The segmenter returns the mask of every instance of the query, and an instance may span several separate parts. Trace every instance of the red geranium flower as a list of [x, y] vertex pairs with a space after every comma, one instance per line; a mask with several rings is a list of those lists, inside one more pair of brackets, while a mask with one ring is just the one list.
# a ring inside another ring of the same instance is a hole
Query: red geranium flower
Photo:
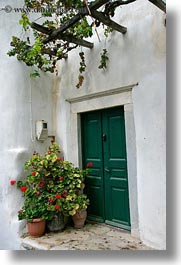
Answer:
[[39, 188], [40, 186], [40, 188], [44, 186], [46, 184], [44, 182], [40, 182], [38, 185]]
[[62, 161], [64, 159], [60, 157], [56, 159], [58, 160], [56, 161]]
[[94, 163], [90, 162], [88, 163], [87, 163], [86, 167], [88, 168], [93, 166], [93, 164]]
[[36, 174], [36, 172], [34, 170], [31, 174], [33, 175], [31, 176], [35, 176]]
[[12, 185], [14, 185], [16, 182], [16, 180], [11, 180], [10, 183]]
[[60, 193], [59, 195], [58, 193], [56, 196], [56, 199], [60, 199], [61, 197]]
[[37, 191], [36, 194], [39, 195], [40, 195], [40, 191]]
[[26, 192], [27, 188], [27, 186], [23, 186], [20, 188], [21, 192]]
[[60, 208], [60, 206], [59, 205], [55, 205], [55, 210], [59, 210]]
[[52, 198], [48, 198], [48, 201], [51, 203], [53, 203], [54, 200]]
[[65, 178], [62, 176], [60, 176], [59, 179], [61, 181]]

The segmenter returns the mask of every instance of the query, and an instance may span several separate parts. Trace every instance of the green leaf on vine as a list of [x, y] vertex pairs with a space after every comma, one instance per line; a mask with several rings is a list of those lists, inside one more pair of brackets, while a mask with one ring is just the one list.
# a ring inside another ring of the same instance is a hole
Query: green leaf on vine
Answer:
[[109, 59], [107, 50], [105, 49], [104, 48], [102, 54], [101, 52], [101, 57], [100, 64], [98, 68], [101, 69], [105, 70], [107, 67], [107, 63]]
[[34, 71], [30, 73], [30, 77], [33, 78], [40, 77], [40, 75], [38, 71], [36, 70], [34, 70]]
[[19, 21], [19, 24], [22, 25], [24, 30], [26, 31], [29, 27], [30, 23], [29, 19], [25, 13], [22, 13], [21, 18]]

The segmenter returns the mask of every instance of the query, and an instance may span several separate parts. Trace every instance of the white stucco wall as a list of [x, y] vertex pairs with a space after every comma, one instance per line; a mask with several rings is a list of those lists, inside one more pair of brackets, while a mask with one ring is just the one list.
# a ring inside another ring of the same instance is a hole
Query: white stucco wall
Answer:
[[[15, 187], [10, 186], [9, 181], [12, 179], [18, 180], [23, 173], [24, 162], [30, 157], [34, 150], [42, 151], [50, 144], [50, 139], [43, 143], [33, 141], [35, 130], [35, 121], [44, 119], [48, 122], [49, 134], [53, 135], [52, 120], [52, 92], [53, 82], [52, 75], [48, 75], [42, 74], [41, 78], [36, 80], [30, 80], [30, 70], [22, 63], [17, 61], [15, 57], [10, 57], [5, 54], [10, 48], [11, 35], [21, 34], [22, 30], [18, 23], [20, 15], [13, 12], [7, 13], [4, 11], [0, 11], [0, 36], [1, 40], [0, 45], [0, 89], [1, 93], [0, 102], [0, 122], [1, 126], [0, 135], [0, 210], [0, 249], [19, 249], [19, 237], [23, 223], [17, 220], [17, 212], [21, 206], [21, 196]], [[0, 1], [0, 7], [5, 7], [7, 4], [13, 7], [23, 7], [23, 0], [18, 1], [10, 0], [8, 1]]]
[[[139, 82], [138, 86], [134, 87], [132, 91], [131, 114], [129, 114], [130, 106], [125, 107], [127, 121], [134, 130], [135, 139], [130, 139], [126, 142], [135, 144], [133, 152], [130, 157], [134, 158], [134, 169], [136, 173], [136, 188], [137, 194], [131, 194], [132, 198], [137, 200], [136, 206], [132, 208], [138, 212], [138, 219], [137, 228], [141, 239], [147, 244], [158, 249], [166, 249], [166, 167], [165, 154], [166, 150], [165, 135], [165, 103], [166, 99], [165, 68], [166, 53], [165, 48], [165, 36], [164, 13], [146, 0], [139, 0], [118, 10], [116, 21], [129, 29], [125, 36], [117, 32], [112, 33], [107, 42], [107, 48], [109, 52], [109, 65], [107, 71], [98, 70], [100, 54], [105, 42], [99, 43], [96, 35], [93, 41], [95, 45], [93, 50], [84, 49], [86, 57], [87, 70], [83, 87], [78, 90], [75, 88], [77, 81], [79, 65], [77, 63], [79, 59], [78, 51], [72, 51], [67, 61], [60, 63], [59, 77], [53, 80], [53, 76], [43, 74], [39, 80], [30, 80], [29, 75], [30, 70], [22, 63], [18, 62], [15, 58], [10, 58], [6, 55], [12, 35], [22, 32], [17, 23], [19, 15], [12, 12], [8, 14], [0, 10], [0, 35], [1, 39], [0, 46], [0, 88], [1, 92], [0, 103], [0, 120], [1, 124], [0, 137], [1, 142], [0, 149], [0, 209], [1, 213], [0, 224], [0, 249], [18, 249], [19, 234], [24, 223], [17, 221], [17, 212], [21, 203], [21, 196], [9, 183], [10, 179], [19, 179], [23, 172], [23, 163], [35, 149], [39, 151], [45, 149], [49, 142], [41, 143], [32, 141], [31, 118], [33, 126], [32, 131], [34, 135], [35, 120], [43, 119], [47, 121], [50, 135], [56, 130], [57, 141], [61, 144], [66, 158], [78, 165], [79, 161], [78, 145], [73, 144], [73, 140], [77, 133], [73, 134], [72, 105], [64, 99], [77, 97], [97, 92], [130, 85]], [[95, 99], [94, 103], [90, 100], [82, 111], [119, 104], [122, 99], [116, 101], [116, 97], [106, 97], [102, 101]], [[0, 2], [1, 8], [9, 4], [17, 7], [22, 5], [23, 0], [8, 0], [8, 4], [5, 0]], [[98, 29], [100, 37], [104, 34]], [[32, 103], [30, 104], [32, 92]], [[32, 105], [32, 116], [30, 109]]]
[[[95, 35], [94, 42], [95, 46], [93, 50], [84, 49], [87, 67], [84, 85], [78, 91], [75, 87], [77, 82], [79, 64], [77, 64], [79, 57], [77, 51], [72, 51], [67, 61], [60, 64], [60, 85], [56, 87], [56, 98], [57, 128], [56, 126], [57, 137], [63, 148], [66, 158], [78, 164], [78, 147], [72, 145], [73, 139], [78, 134], [72, 135], [71, 131], [72, 113], [72, 105], [64, 99], [78, 97], [97, 92], [130, 85], [138, 82], [140, 84], [133, 88], [132, 96], [135, 128], [136, 158], [137, 181], [138, 225], [139, 234], [144, 243], [158, 249], [166, 249], [166, 163], [165, 159], [166, 145], [165, 141], [166, 89], [166, 70], [165, 72], [166, 56], [165, 37], [166, 29], [164, 23], [165, 16], [163, 12], [149, 2], [144, 0], [139, 0], [134, 3], [128, 5], [120, 9], [116, 16], [117, 21], [128, 28], [128, 32], [124, 35], [117, 32], [112, 33], [107, 42], [107, 48], [109, 52], [109, 65], [107, 71], [101, 71], [97, 69], [98, 68], [101, 49], [104, 48], [104, 40], [100, 44]], [[86, 102], [88, 106], [83, 110], [94, 110], [98, 104], [91, 100]], [[102, 107], [110, 106], [110, 97], [106, 97]], [[77, 148], [74, 152], [76, 155], [72, 158], [72, 152], [73, 148]], [[98, 29], [100, 37], [104, 34]]]

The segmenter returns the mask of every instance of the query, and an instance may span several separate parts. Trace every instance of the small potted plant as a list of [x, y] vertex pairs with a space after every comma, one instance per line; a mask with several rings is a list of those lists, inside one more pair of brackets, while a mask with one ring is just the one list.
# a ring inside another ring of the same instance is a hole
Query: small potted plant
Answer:
[[30, 235], [34, 237], [38, 237], [43, 235], [45, 231], [46, 222], [50, 217], [47, 211], [47, 207], [45, 199], [45, 194], [41, 193], [41, 195], [39, 190], [40, 186], [34, 183], [27, 178], [28, 179], [24, 182], [20, 181], [17, 182], [17, 186], [20, 190], [22, 193], [24, 198], [24, 202], [22, 207], [20, 211], [19, 209], [18, 215], [18, 219], [21, 220], [25, 219], [27, 220], [28, 230]]
[[68, 171], [66, 175], [65, 180], [65, 182], [67, 178], [69, 183], [70, 180], [70, 184], [67, 187], [68, 191], [67, 195], [64, 200], [63, 207], [63, 211], [64, 215], [72, 216], [75, 228], [82, 228], [84, 225], [85, 221], [87, 217], [87, 210], [86, 210], [89, 204], [89, 199], [88, 199], [86, 194], [82, 194], [85, 186], [84, 182], [86, 177], [90, 171], [91, 166], [92, 167], [93, 163], [89, 162], [86, 167], [86, 169], [81, 169], [77, 167], [74, 167], [73, 164], [72, 164], [68, 162]]
[[77, 194], [73, 193], [68, 195], [64, 204], [64, 213], [69, 215], [72, 216], [73, 221], [74, 223], [74, 227], [77, 228], [82, 228], [84, 225], [85, 221], [87, 217], [87, 210], [86, 210], [89, 204], [89, 199], [88, 199], [86, 194]]

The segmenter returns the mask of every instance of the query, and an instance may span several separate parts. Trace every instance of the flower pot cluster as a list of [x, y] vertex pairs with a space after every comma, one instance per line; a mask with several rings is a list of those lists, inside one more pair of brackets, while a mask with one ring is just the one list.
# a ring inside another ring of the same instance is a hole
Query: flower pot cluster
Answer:
[[[86, 176], [89, 172], [90, 168], [93, 164], [89, 163], [86, 169], [82, 169], [75, 167], [70, 161], [62, 160], [60, 146], [54, 142], [43, 155], [35, 152], [25, 164], [24, 168], [28, 173], [25, 179], [19, 181], [11, 180], [10, 182], [11, 186], [16, 184], [22, 194], [24, 199], [22, 208], [19, 210], [18, 215], [19, 220], [27, 219], [28, 224], [28, 228], [33, 227], [31, 233], [29, 230], [31, 236], [40, 236], [44, 234], [46, 220], [50, 227], [52, 227], [51, 221], [56, 224], [55, 232], [64, 229], [64, 216], [72, 216], [74, 221], [77, 212], [80, 220], [80, 213], [85, 211], [89, 204], [89, 200], [86, 194], [82, 193], [85, 185], [84, 182]], [[75, 228], [81, 228], [84, 224], [86, 218], [86, 214], [84, 214], [84, 220], [81, 225], [79, 224], [75, 224]], [[39, 235], [37, 231], [36, 225], [42, 226], [40, 233]]]

